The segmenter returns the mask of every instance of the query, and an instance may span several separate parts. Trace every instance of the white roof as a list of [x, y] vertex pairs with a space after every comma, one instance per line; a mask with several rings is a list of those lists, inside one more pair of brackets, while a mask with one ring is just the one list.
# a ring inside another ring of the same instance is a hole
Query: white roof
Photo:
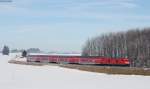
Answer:
[[51, 55], [64, 56], [81, 56], [81, 54], [75, 54], [69, 53], [71, 54], [66, 54], [54, 53], [46, 54], [48, 53], [31, 53], [27, 55]]

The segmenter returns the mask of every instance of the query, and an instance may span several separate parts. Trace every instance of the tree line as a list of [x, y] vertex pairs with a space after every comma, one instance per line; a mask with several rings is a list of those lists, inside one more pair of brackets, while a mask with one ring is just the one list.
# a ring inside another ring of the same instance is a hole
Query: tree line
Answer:
[[129, 30], [125, 32], [121, 32], [113, 33], [104, 34], [100, 36], [89, 39], [88, 39], [83, 47], [82, 54], [84, 56], [100, 56], [112, 58], [128, 58], [130, 61], [132, 67], [150, 67], [150, 28], [145, 28], [141, 29], [135, 29]]
[[6, 45], [5, 44], [2, 50], [3, 51], [0, 51], [3, 55], [9, 55], [9, 53], [25, 53], [23, 54], [32, 53], [41, 53], [42, 51], [38, 48], [30, 48], [26, 50], [22, 49], [14, 49], [10, 50], [8, 46]]

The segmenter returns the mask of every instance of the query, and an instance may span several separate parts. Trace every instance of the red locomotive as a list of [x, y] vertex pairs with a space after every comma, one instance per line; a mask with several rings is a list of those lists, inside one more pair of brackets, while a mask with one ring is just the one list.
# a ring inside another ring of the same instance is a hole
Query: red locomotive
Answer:
[[60, 63], [75, 64], [84, 64], [99, 65], [114, 65], [125, 66], [129, 66], [129, 64], [130, 64], [128, 59], [126, 58], [108, 58], [102, 57], [92, 56], [88, 57], [80, 56], [73, 56], [57, 55], [28, 55], [27, 58], [27, 62], [34, 62], [49, 63]]

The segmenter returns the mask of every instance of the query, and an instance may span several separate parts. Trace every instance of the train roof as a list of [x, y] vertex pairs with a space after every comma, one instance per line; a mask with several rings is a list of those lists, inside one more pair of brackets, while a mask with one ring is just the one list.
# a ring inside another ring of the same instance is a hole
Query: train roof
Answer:
[[[99, 58], [100, 57], [100, 58], [104, 58], [104, 57], [101, 56], [83, 56], [81, 54], [42, 54], [42, 53], [30, 53], [30, 54], [28, 54], [28, 56], [38, 56], [38, 57], [46, 57], [46, 56], [57, 56], [57, 57], [79, 57], [79, 58]], [[107, 58], [105, 57], [105, 58]]]
[[71, 54], [66, 54], [54, 53], [50, 54], [42, 53], [31, 53], [27, 55], [31, 55], [35, 56], [33, 55], [46, 56], [81, 56], [81, 54], [73, 54], [69, 53]]
[[[80, 54], [61, 54], [55, 53], [51, 54], [41, 53], [31, 53], [27, 55], [30, 56], [36, 56], [43, 57], [48, 56], [52, 56], [65, 57], [73, 57], [86, 58], [106, 58], [108, 57], [98, 56], [83, 56]], [[115, 59], [119, 59], [121, 58], [117, 58]], [[124, 58], [123, 57], [123, 59], [124, 59]]]

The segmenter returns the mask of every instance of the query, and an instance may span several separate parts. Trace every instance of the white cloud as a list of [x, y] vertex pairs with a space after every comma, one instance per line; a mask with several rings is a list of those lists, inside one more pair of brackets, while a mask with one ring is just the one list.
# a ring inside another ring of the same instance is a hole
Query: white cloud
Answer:
[[[47, 17], [57, 17], [66, 18], [83, 19], [81, 18], [88, 19], [102, 19], [111, 20], [116, 19], [116, 20], [120, 18], [121, 19], [129, 19], [127, 18], [136, 19], [150, 19], [149, 16], [142, 16], [134, 14], [126, 14], [126, 12], [132, 8], [134, 9], [135, 8], [139, 6], [139, 5], [135, 3], [135, 0], [93, 0], [89, 1], [87, 0], [83, 0], [81, 3], [81, 0], [65, 0], [61, 1], [57, 0], [53, 1], [45, 0], [14, 0], [14, 3], [7, 5], [0, 5], [0, 14], [7, 14], [19, 16], [34, 17], [40, 17], [38, 18]], [[40, 6], [44, 6], [44, 3], [50, 3], [48, 4], [47, 4], [49, 8], [42, 9], [40, 10], [36, 10], [32, 8], [37, 2], [40, 3], [40, 1], [43, 5]], [[124, 13], [119, 13], [117, 12], [121, 11], [124, 10]], [[107, 10], [111, 10], [112, 12], [107, 11]], [[61, 7], [65, 7], [61, 9], [58, 9], [61, 8]], [[29, 6], [30, 8], [27, 7]], [[59, 8], [57, 8], [58, 6]], [[101, 9], [102, 7], [102, 11]]]
[[129, 7], [129, 9], [138, 7], [138, 4], [137, 4], [131, 0], [104, 0], [106, 1], [102, 0], [97, 0], [93, 1], [86, 2], [80, 3], [78, 3], [70, 8], [70, 9], [77, 10], [75, 9], [80, 10], [84, 9], [82, 10], [91, 9], [96, 10], [94, 9], [100, 10], [98, 9], [103, 8], [105, 10], [107, 10], [107, 8], [114, 10], [112, 9], [119, 9], [117, 8], [121, 9], [125, 9], [124, 8], [128, 9]]

